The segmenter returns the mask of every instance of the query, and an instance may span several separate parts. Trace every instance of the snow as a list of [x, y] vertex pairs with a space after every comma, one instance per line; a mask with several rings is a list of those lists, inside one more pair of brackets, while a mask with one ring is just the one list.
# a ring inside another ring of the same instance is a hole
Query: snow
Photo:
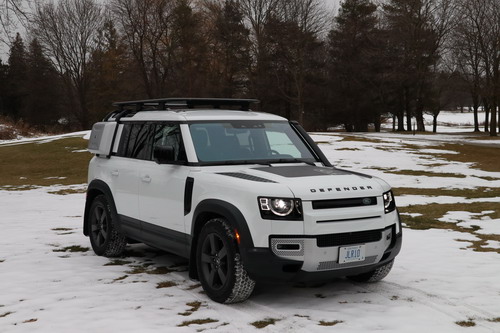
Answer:
[[[500, 332], [500, 323], [491, 320], [500, 316], [499, 254], [494, 252], [476, 252], [466, 246], [479, 238], [471, 234], [445, 230], [418, 230], [404, 229], [403, 247], [391, 273], [380, 283], [364, 284], [338, 279], [319, 286], [300, 288], [296, 285], [260, 285], [250, 299], [243, 304], [223, 305], [213, 302], [204, 294], [196, 281], [189, 280], [184, 259], [140, 244], [129, 245], [129, 256], [120, 259], [130, 262], [122, 265], [108, 265], [112, 260], [97, 256], [90, 250], [86, 252], [53, 252], [71, 246], [90, 247], [89, 240], [82, 233], [82, 217], [85, 200], [85, 194], [58, 195], [49, 193], [68, 188], [76, 189], [83, 188], [83, 183], [70, 186], [52, 186], [23, 191], [0, 191], [0, 228], [2, 235], [0, 246], [0, 332], [176, 332], [257, 332], [372, 332]], [[477, 170], [469, 163], [452, 162], [428, 155], [440, 150], [434, 146], [449, 139], [445, 134], [431, 143], [423, 136], [410, 143], [423, 149], [405, 146], [406, 139], [389, 133], [367, 135], [382, 142], [342, 141], [349, 134], [319, 134], [314, 136], [329, 159], [337, 166], [378, 176], [397, 187], [448, 188], [500, 187], [499, 173]], [[462, 226], [479, 225], [478, 233], [500, 234], [500, 219], [490, 219], [491, 209], [477, 213], [452, 210], [439, 220], [456, 223]], [[500, 198], [467, 199], [462, 197], [405, 195], [396, 198], [399, 206], [432, 203], [458, 203], [491, 202], [492, 209], [497, 209]], [[457, 174], [451, 177], [407, 176], [389, 172], [411, 170]], [[158, 267], [169, 267], [172, 272], [163, 274], [132, 273], [136, 265], [151, 273]], [[275, 324], [258, 330], [250, 324], [267, 318], [279, 319]], [[208, 318], [217, 322], [179, 327], [184, 321]], [[49, 138], [28, 139], [1, 143], [10, 145], [42, 140], [58, 140], [56, 136]], [[464, 328], [455, 323], [472, 319], [477, 326]], [[157, 284], [166, 281], [176, 282], [174, 287], [157, 289]], [[202, 302], [199, 309], [190, 313], [187, 303]], [[342, 321], [333, 327], [319, 325], [320, 321], [337, 321]], [[500, 248], [500, 241], [490, 241], [483, 247]], [[499, 180], [485, 180], [477, 177], [493, 177]], [[83, 132], [74, 135], [89, 135]]]

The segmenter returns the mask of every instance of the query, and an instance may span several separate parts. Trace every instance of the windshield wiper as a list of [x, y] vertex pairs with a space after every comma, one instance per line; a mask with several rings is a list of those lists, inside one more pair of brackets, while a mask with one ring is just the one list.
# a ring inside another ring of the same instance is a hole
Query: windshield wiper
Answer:
[[281, 158], [283, 159], [279, 159], [270, 161], [270, 163], [304, 163], [308, 165], [315, 166], [317, 165], [313, 162], [305, 159], [291, 158]]

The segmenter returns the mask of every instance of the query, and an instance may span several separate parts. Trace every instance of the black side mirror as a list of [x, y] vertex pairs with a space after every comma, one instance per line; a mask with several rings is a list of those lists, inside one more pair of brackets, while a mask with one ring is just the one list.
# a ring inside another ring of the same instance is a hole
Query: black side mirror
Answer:
[[157, 145], [159, 146], [154, 146], [153, 157], [154, 161], [159, 164], [166, 164], [171, 163], [175, 161], [175, 151], [173, 146], [161, 146]]

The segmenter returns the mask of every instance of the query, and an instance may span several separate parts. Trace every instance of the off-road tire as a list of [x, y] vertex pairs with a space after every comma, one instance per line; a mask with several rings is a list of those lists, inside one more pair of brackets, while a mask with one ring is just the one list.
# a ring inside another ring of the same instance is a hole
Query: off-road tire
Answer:
[[240, 257], [235, 238], [234, 232], [224, 218], [213, 218], [204, 225], [200, 233], [197, 244], [196, 257], [196, 261], [199, 279], [207, 295], [213, 300], [220, 303], [236, 303], [245, 301], [251, 294], [256, 283], [248, 276]]
[[381, 266], [374, 270], [369, 272], [353, 276], [348, 276], [348, 278], [354, 281], [359, 282], [377, 282], [381, 280], [387, 276], [391, 270], [393, 266], [394, 260], [393, 260], [388, 263], [382, 266]]
[[123, 252], [127, 243], [126, 237], [117, 230], [115, 223], [116, 217], [113, 213], [110, 204], [104, 195], [99, 195], [94, 199], [90, 208], [89, 223], [89, 236], [92, 247], [95, 253], [100, 256], [113, 257], [120, 256]]

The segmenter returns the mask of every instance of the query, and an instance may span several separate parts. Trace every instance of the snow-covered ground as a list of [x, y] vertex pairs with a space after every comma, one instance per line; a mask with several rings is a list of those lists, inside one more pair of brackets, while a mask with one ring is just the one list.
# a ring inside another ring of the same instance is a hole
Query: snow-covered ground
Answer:
[[[53, 186], [26, 191], [0, 191], [0, 332], [210, 332], [260, 331], [250, 324], [268, 318], [276, 319], [276, 323], [259, 330], [266, 332], [462, 332], [500, 332], [500, 300], [500, 254], [493, 252], [476, 252], [466, 247], [477, 237], [468, 233], [443, 230], [418, 231], [405, 228], [402, 253], [397, 257], [393, 270], [385, 280], [376, 284], [359, 284], [341, 278], [320, 286], [304, 288], [296, 285], [260, 286], [245, 304], [223, 305], [211, 301], [196, 282], [189, 280], [184, 259], [138, 244], [129, 247], [129, 257], [121, 259], [128, 262], [118, 262], [92, 254], [88, 239], [82, 235], [82, 216], [85, 199], [84, 194], [55, 195], [49, 193], [62, 187]], [[391, 133], [378, 133], [368, 136], [382, 142], [342, 141], [349, 134], [317, 134], [313, 136], [328, 157], [336, 166], [381, 177], [395, 187], [444, 188], [500, 187], [500, 173], [482, 171], [474, 168], [470, 163], [452, 162], [428, 154], [442, 152], [437, 143], [449, 137], [433, 136], [430, 144], [427, 136], [412, 138], [412, 148], [404, 145], [403, 138]], [[478, 214], [450, 211], [440, 221], [479, 225], [484, 233], [500, 234], [500, 220], [487, 219], [488, 210]], [[397, 198], [398, 205], [489, 201], [493, 210], [498, 208], [500, 198], [471, 199], [452, 197], [411, 195]], [[460, 175], [444, 177], [413, 176], [390, 173], [384, 171], [412, 170]], [[475, 327], [461, 327], [458, 322], [475, 322]], [[209, 318], [212, 322], [204, 324], [188, 323]], [[157, 288], [158, 283], [170, 281], [170, 287]], [[490, 241], [487, 247], [500, 248], [499, 242]]]

